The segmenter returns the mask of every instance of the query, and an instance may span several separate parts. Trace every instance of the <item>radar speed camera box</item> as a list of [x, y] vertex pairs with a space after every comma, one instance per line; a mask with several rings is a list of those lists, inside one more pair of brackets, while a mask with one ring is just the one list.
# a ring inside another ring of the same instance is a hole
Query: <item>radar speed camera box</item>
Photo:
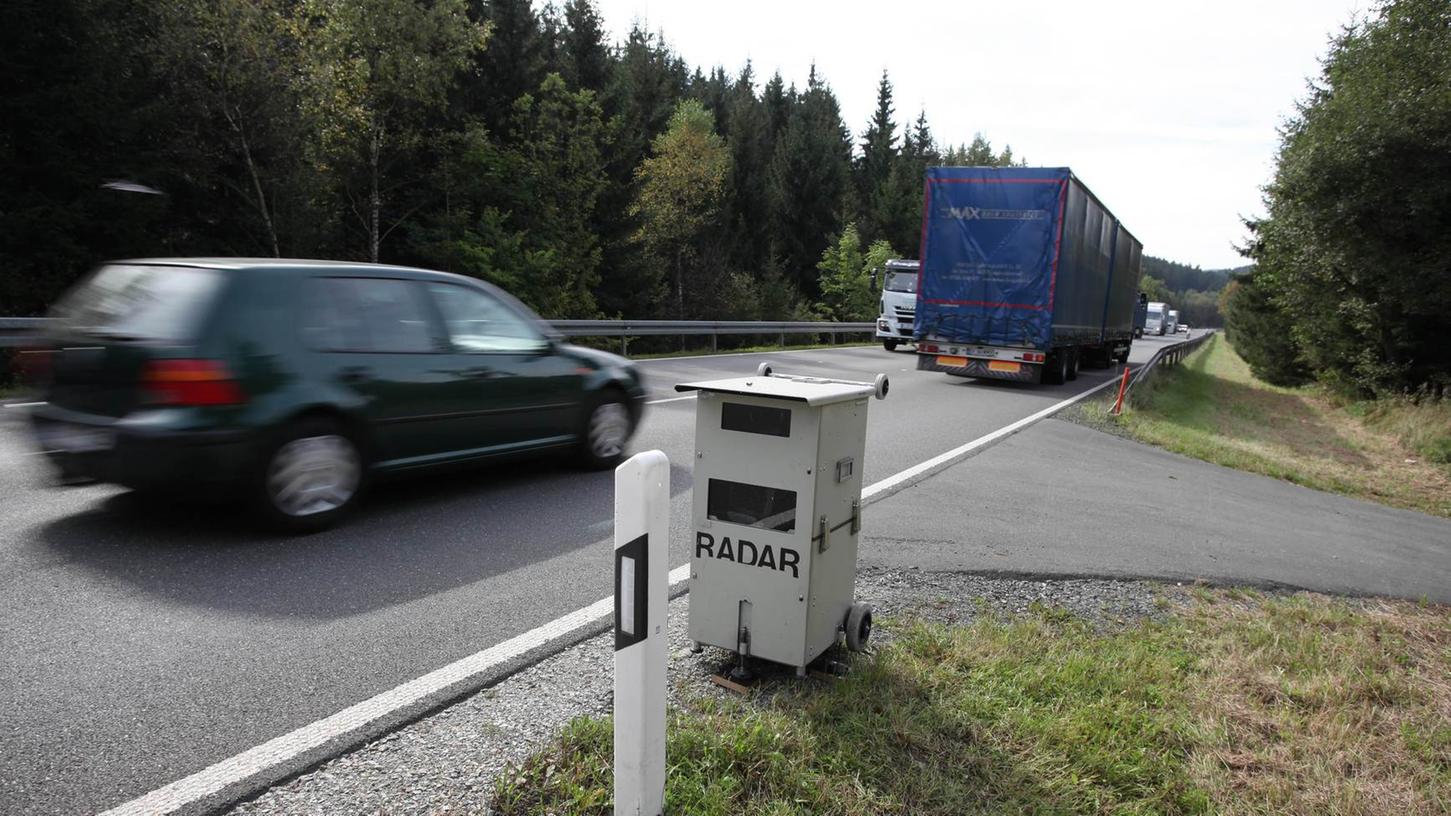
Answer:
[[859, 647], [870, 633], [870, 610], [853, 603], [868, 398], [885, 396], [888, 382], [860, 383], [800, 376], [773, 375], [764, 365], [757, 376], [678, 385], [677, 391], [698, 391], [694, 482], [689, 634], [693, 641], [796, 667], [799, 673], [845, 632], [849, 646]]

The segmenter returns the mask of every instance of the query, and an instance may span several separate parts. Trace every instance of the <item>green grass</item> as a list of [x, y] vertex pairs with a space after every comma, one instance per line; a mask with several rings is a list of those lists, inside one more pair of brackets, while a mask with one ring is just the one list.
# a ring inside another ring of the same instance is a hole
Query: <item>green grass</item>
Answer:
[[1203, 460], [1290, 481], [1305, 486], [1451, 518], [1451, 467], [1444, 463], [1441, 450], [1451, 451], [1451, 405], [1384, 402], [1371, 406], [1342, 404], [1317, 388], [1280, 388], [1258, 381], [1228, 343], [1218, 336], [1180, 365], [1157, 370], [1135, 391], [1131, 406], [1119, 417], [1111, 417], [1104, 403], [1086, 405], [1081, 414], [1089, 423], [1123, 432], [1136, 439]]
[[[748, 699], [699, 698], [670, 715], [668, 739], [667, 812], [686, 814], [956, 814], [1439, 813], [1451, 804], [1451, 621], [1446, 609], [1406, 603], [1358, 605], [1313, 596], [1269, 600], [1212, 592], [1180, 602], [1171, 616], [1105, 632], [1058, 610], [1043, 609], [1013, 620], [982, 619], [964, 628], [889, 621], [894, 639], [876, 655], [858, 661], [844, 681], [796, 684]], [[492, 805], [501, 814], [606, 814], [611, 806], [611, 723], [583, 718], [570, 725], [554, 744], [500, 780]]]
[[1432, 463], [1451, 466], [1451, 400], [1413, 402], [1409, 400], [1385, 399], [1374, 403], [1359, 403], [1346, 406], [1347, 411], [1362, 415], [1367, 425], [1394, 435], [1410, 450]]

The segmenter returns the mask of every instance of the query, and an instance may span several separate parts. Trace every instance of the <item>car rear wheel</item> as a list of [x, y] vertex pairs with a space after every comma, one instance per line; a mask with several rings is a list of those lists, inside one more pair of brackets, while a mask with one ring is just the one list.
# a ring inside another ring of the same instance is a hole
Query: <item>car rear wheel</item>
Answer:
[[596, 469], [603, 469], [615, 466], [622, 460], [626, 445], [633, 432], [633, 419], [623, 397], [616, 393], [607, 393], [598, 397], [590, 405], [581, 439], [581, 457], [586, 466]]
[[355, 505], [364, 482], [364, 464], [361, 452], [355, 440], [336, 422], [320, 418], [301, 420], [290, 427], [268, 448], [258, 483], [259, 503], [264, 514], [274, 527], [288, 533], [315, 532], [332, 526]]

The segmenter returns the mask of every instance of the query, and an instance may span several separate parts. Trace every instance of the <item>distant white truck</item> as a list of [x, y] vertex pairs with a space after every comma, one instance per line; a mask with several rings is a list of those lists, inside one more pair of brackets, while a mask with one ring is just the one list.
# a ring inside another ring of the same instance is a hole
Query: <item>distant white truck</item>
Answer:
[[920, 265], [918, 260], [892, 259], [887, 261], [883, 270], [879, 316], [876, 322], [876, 335], [887, 351], [895, 351], [899, 344], [913, 341], [917, 292]]
[[1166, 330], [1166, 334], [1173, 334], [1178, 332], [1179, 318], [1179, 311], [1170, 309], [1168, 313], [1168, 320]]
[[1144, 330], [1144, 334], [1165, 335], [1168, 324], [1168, 316], [1170, 311], [1168, 304], [1160, 302], [1149, 302]]

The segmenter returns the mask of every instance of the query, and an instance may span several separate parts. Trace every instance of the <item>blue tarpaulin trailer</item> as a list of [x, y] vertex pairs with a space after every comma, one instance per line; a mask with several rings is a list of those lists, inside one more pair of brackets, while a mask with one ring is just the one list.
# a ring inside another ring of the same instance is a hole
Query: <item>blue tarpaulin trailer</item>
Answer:
[[1067, 168], [936, 167], [927, 169], [915, 333], [919, 369], [941, 371], [955, 375], [1053, 383], [1076, 377], [1080, 363], [1108, 366], [1127, 359], [1133, 333], [1143, 246]]

